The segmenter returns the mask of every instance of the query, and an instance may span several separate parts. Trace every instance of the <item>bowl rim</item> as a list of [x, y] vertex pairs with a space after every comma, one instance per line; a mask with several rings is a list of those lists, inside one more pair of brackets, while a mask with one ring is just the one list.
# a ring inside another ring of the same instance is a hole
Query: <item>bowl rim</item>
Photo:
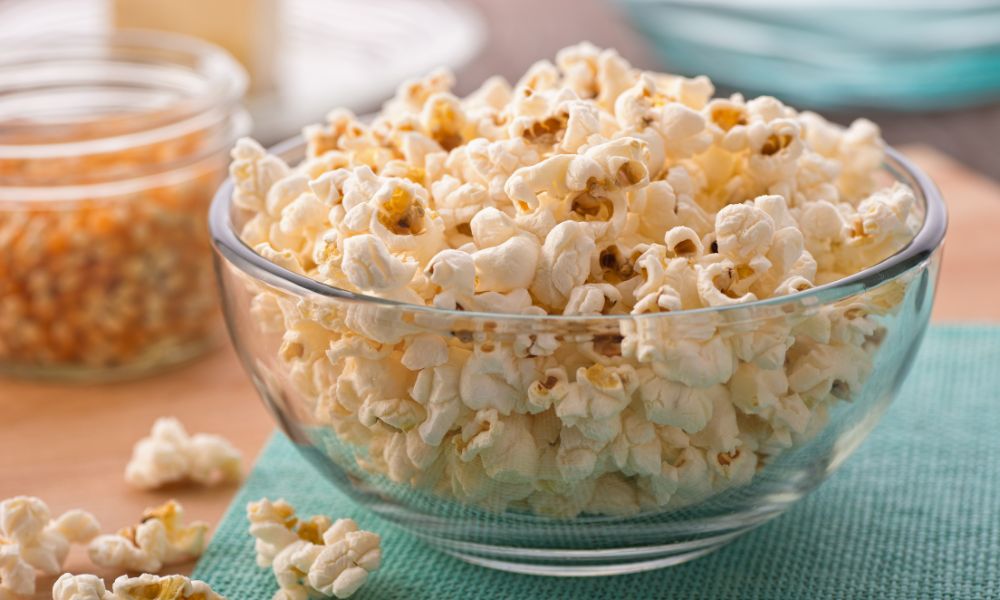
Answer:
[[[232, 221], [231, 212], [233, 181], [231, 175], [222, 183], [214, 197], [209, 210], [209, 231], [213, 246], [218, 254], [246, 274], [267, 284], [297, 295], [310, 294], [348, 302], [368, 304], [440, 317], [525, 322], [612, 322], [656, 318], [680, 318], [752, 309], [773, 308], [796, 303], [817, 305], [830, 303], [855, 295], [892, 279], [927, 261], [942, 244], [947, 230], [947, 210], [940, 192], [930, 177], [897, 150], [886, 144], [884, 166], [900, 181], [907, 183], [924, 202], [924, 219], [918, 232], [904, 248], [879, 263], [846, 277], [796, 293], [753, 301], [722, 306], [638, 314], [588, 315], [543, 315], [455, 310], [403, 302], [355, 292], [329, 285], [281, 267], [258, 254], [240, 238]], [[269, 153], [285, 157], [299, 153], [304, 149], [304, 141], [300, 135], [269, 148]]]

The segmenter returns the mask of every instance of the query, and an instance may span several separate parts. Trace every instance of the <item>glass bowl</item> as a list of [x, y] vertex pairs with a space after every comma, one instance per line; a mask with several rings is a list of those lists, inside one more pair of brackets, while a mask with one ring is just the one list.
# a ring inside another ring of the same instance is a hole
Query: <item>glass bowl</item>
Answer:
[[[890, 148], [883, 176], [908, 183], [917, 193], [923, 225], [910, 245], [882, 263], [839, 281], [788, 296], [734, 306], [634, 316], [532, 316], [452, 311], [404, 304], [347, 292], [285, 270], [256, 254], [237, 236], [246, 216], [231, 204], [232, 183], [227, 181], [217, 193], [209, 215], [226, 320], [237, 351], [267, 407], [301, 453], [341, 491], [439, 549], [476, 564], [523, 573], [571, 576], [620, 574], [673, 565], [701, 556], [780, 514], [824, 481], [867, 436], [892, 400], [914, 359], [931, 312], [946, 224], [944, 203], [928, 178]], [[288, 162], [302, 158], [301, 140], [293, 140], [275, 149]], [[457, 414], [476, 414], [461, 430], [450, 425]], [[558, 347], [549, 358], [534, 357], [533, 347]]]
[[222, 336], [205, 213], [220, 182], [225, 178], [230, 145], [249, 130], [249, 119], [239, 104], [247, 82], [243, 70], [224, 50], [192, 38], [163, 33], [126, 31], [107, 35], [83, 35], [43, 38], [2, 50], [0, 62], [0, 374], [54, 379], [101, 380], [136, 376], [187, 360], [216, 345]]

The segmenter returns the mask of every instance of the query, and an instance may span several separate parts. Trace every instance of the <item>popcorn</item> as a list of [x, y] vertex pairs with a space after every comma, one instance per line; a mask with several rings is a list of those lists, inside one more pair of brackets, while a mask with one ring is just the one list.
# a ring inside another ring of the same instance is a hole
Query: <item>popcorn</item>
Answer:
[[317, 557], [309, 571], [309, 584], [322, 594], [333, 595], [338, 598], [348, 598], [366, 582], [369, 573], [379, 568], [381, 561], [380, 537], [376, 534], [359, 529], [356, 523], [350, 519], [338, 519], [324, 534], [323, 539], [325, 547]]
[[607, 109], [611, 108], [615, 98], [631, 83], [631, 68], [614, 49], [601, 50], [587, 42], [583, 43], [560, 50], [556, 57], [556, 64], [564, 75], [566, 85], [572, 89], [582, 98], [595, 98], [599, 105]]
[[264, 206], [264, 201], [275, 184], [289, 175], [289, 167], [279, 158], [268, 154], [260, 144], [252, 140], [244, 138], [238, 141], [231, 152], [232, 160], [229, 171], [234, 183], [233, 201], [238, 207], [248, 210], [261, 210]]
[[527, 393], [527, 412], [534, 414], [546, 411], [569, 394], [570, 388], [565, 368], [559, 367], [545, 370], [544, 379], [535, 380], [529, 387]]
[[496, 481], [515, 483], [525, 483], [533, 481], [536, 477], [538, 456], [534, 438], [529, 430], [527, 418], [519, 415], [509, 418], [501, 418], [495, 409], [478, 410], [475, 416], [463, 427], [460, 435], [454, 438], [461, 459], [466, 462], [479, 458], [487, 475]]
[[504, 415], [511, 414], [522, 395], [521, 385], [522, 381], [519, 371], [520, 367], [528, 367], [529, 363], [516, 357], [511, 352], [487, 343], [467, 359], [461, 370], [459, 388], [462, 401], [471, 410], [480, 410], [486, 408], [494, 408]]
[[477, 291], [511, 292], [517, 289], [526, 289], [533, 281], [540, 251], [539, 243], [530, 235], [519, 235], [510, 238], [499, 245], [482, 249], [472, 254], [477, 274]]
[[35, 594], [36, 570], [52, 576], [60, 572], [68, 554], [71, 544], [83, 544], [99, 533], [99, 525], [93, 516], [81, 510], [71, 510], [53, 520], [48, 506], [41, 499], [25, 496], [19, 496], [0, 501], [0, 597]]
[[[461, 368], [448, 364], [427, 369], [421, 370], [416, 379], [410, 392], [412, 398], [423, 405], [427, 414], [426, 419], [419, 426], [418, 432], [426, 443], [436, 446], [440, 444], [446, 432], [451, 429], [461, 411], [461, 397], [460, 386]], [[453, 358], [457, 351], [449, 353], [449, 363], [453, 363]]]
[[[852, 228], [849, 234], [848, 245], [853, 247], [868, 260], [852, 263], [841, 265], [841, 269], [862, 268], [867, 261], [878, 261], [892, 254], [893, 250], [906, 244], [912, 236], [912, 232], [917, 224], [912, 209], [915, 199], [911, 190], [897, 181], [892, 187], [879, 191], [860, 201], [852, 223]], [[845, 262], [851, 260], [844, 257]]]
[[775, 230], [774, 222], [770, 215], [762, 209], [746, 204], [737, 204], [724, 207], [716, 214], [715, 239], [720, 254], [738, 264], [748, 264], [755, 257], [766, 254], [772, 242]]
[[447, 294], [453, 303], [468, 302], [475, 292], [476, 282], [476, 269], [475, 262], [472, 256], [465, 252], [450, 249], [441, 251], [430, 260], [425, 272], [430, 282], [440, 290], [438, 294]]
[[402, 356], [401, 363], [410, 370], [420, 370], [440, 366], [446, 363], [449, 359], [447, 342], [442, 337], [431, 334], [423, 334], [412, 337]]
[[183, 525], [183, 507], [173, 499], [158, 507], [147, 509], [138, 525], [122, 529], [118, 533], [101, 535], [91, 540], [88, 551], [91, 561], [100, 566], [142, 572], [157, 572], [165, 566], [186, 562], [200, 556], [205, 547], [208, 525], [199, 521], [189, 525]]
[[65, 573], [55, 582], [52, 592], [52, 600], [116, 600], [114, 596], [108, 592], [102, 579], [94, 575], [87, 574], [77, 575]]
[[628, 413], [623, 417], [621, 434], [611, 443], [610, 451], [612, 459], [617, 468], [627, 475], [659, 475], [661, 471], [661, 445], [653, 423], [634, 413]]
[[697, 284], [699, 296], [706, 306], [715, 307], [746, 303], [757, 300], [756, 296], [750, 292], [739, 294], [739, 273], [736, 266], [729, 259], [709, 264], [697, 266]]
[[572, 221], [564, 221], [551, 230], [545, 239], [538, 262], [538, 268], [531, 285], [530, 292], [543, 303], [554, 308], [562, 308], [572, 290], [585, 282], [590, 272], [590, 259], [596, 248], [591, 230], [581, 223]]
[[639, 509], [639, 502], [635, 487], [628, 482], [624, 477], [616, 474], [606, 474], [597, 479], [596, 488], [587, 507], [586, 512], [601, 514], [620, 516], [635, 514]]
[[718, 337], [713, 337], [708, 340], [685, 340], [669, 346], [665, 350], [663, 362], [653, 362], [653, 369], [663, 376], [692, 386], [706, 387], [729, 380], [737, 362], [731, 347], [725, 340]]
[[650, 370], [644, 369], [639, 375], [640, 380], [639, 395], [645, 409], [646, 417], [653, 423], [661, 425], [672, 425], [690, 433], [701, 431], [707, 424], [712, 415], [713, 406], [711, 388], [693, 388], [678, 382], [659, 377]]
[[621, 294], [614, 286], [607, 284], [584, 284], [573, 289], [570, 294], [566, 305], [563, 310], [563, 314], [570, 315], [589, 315], [608, 314], [621, 300]]
[[20, 549], [17, 544], [5, 543], [0, 545], [0, 593], [5, 599], [9, 595], [13, 597], [34, 594], [36, 585], [36, 568], [24, 560], [20, 555]]
[[[904, 185], [881, 186], [877, 177], [883, 152], [876, 127], [862, 120], [845, 129], [767, 98], [713, 98], [711, 81], [635, 70], [616, 52], [581, 43], [535, 65], [512, 87], [495, 77], [465, 99], [453, 95], [451, 74], [441, 71], [405, 85], [368, 127], [341, 110], [331, 114], [325, 127], [307, 129], [310, 159], [289, 169], [243, 144], [241, 204], [256, 206], [243, 234], [266, 259], [346, 290], [417, 305], [409, 310], [378, 303], [291, 300], [278, 291], [253, 287], [253, 307], [261, 328], [280, 335], [277, 370], [318, 423], [335, 433], [339, 464], [390, 496], [414, 488], [498, 512], [511, 508], [567, 519], [583, 513], [621, 515], [689, 506], [722, 491], [750, 483], [768, 460], [820, 433], [832, 408], [861, 394], [886, 331], [880, 321], [904, 300], [906, 284], [885, 285], [834, 305], [748, 304], [804, 291], [876, 264], [907, 244], [920, 224], [913, 193]], [[250, 509], [260, 562], [275, 569], [283, 598], [305, 598], [312, 592], [349, 593], [367, 574], [368, 545], [324, 549], [322, 533], [333, 528], [327, 519], [299, 525], [287, 504], [261, 502]], [[508, 314], [508, 319], [464, 312]]]
[[74, 575], [66, 573], [57, 580], [53, 588], [53, 600], [227, 600], [222, 596], [216, 593], [206, 583], [179, 575], [158, 576], [147, 574], [132, 578], [123, 575], [115, 580], [111, 593], [106, 589], [103, 580], [92, 575]]
[[179, 575], [157, 576], [148, 574], [144, 574], [138, 577], [132, 578], [124, 576], [117, 578], [113, 584], [112, 591], [114, 600], [141, 600], [152, 597], [158, 600], [225, 600], [224, 597], [214, 592], [206, 583]]
[[556, 407], [556, 413], [565, 424], [577, 427], [588, 437], [600, 441], [608, 441], [617, 434], [620, 427], [618, 416], [628, 404], [638, 382], [634, 370], [629, 366], [607, 368], [598, 363], [588, 368], [581, 367], [576, 374], [576, 384]]
[[271, 567], [281, 589], [273, 598], [306, 598], [318, 594], [340, 598], [349, 598], [366, 582], [369, 574], [381, 565], [380, 538], [377, 534], [359, 529], [357, 523], [350, 519], [342, 519], [332, 522], [327, 517], [317, 516], [307, 520], [297, 519], [293, 508], [281, 499], [273, 503], [266, 499], [248, 504], [247, 510], [251, 534], [256, 540], [257, 564], [262, 567]]
[[406, 262], [391, 254], [383, 241], [371, 234], [362, 234], [347, 238], [344, 242], [342, 267], [349, 281], [360, 290], [374, 292], [386, 292], [400, 288], [409, 283], [418, 268], [415, 262]]
[[150, 435], [136, 443], [132, 456], [125, 470], [125, 481], [134, 487], [142, 489], [153, 489], [169, 483], [188, 480], [204, 485], [213, 485], [238, 481], [242, 478], [241, 454], [221, 437], [210, 434], [197, 434], [189, 436], [179, 421], [173, 418], [159, 418], [154, 424]]

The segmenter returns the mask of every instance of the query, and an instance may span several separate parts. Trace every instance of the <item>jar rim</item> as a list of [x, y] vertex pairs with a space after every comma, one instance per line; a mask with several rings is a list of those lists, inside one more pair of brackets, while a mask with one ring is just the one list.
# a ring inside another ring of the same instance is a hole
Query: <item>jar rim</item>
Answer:
[[[924, 209], [924, 217], [919, 230], [906, 246], [881, 262], [846, 277], [791, 294], [731, 305], [640, 314], [586, 315], [533, 315], [455, 310], [407, 303], [349, 291], [288, 270], [268, 260], [256, 252], [241, 239], [232, 220], [231, 210], [234, 185], [231, 177], [227, 178], [216, 193], [209, 211], [209, 230], [213, 245], [219, 255], [251, 278], [296, 295], [312, 295], [361, 304], [378, 305], [388, 309], [442, 317], [524, 323], [616, 323], [624, 320], [675, 319], [758, 309], [772, 309], [795, 303], [818, 305], [831, 303], [860, 293], [896, 278], [928, 261], [943, 243], [947, 227], [947, 211], [940, 192], [929, 176], [894, 148], [886, 146], [884, 165], [898, 180], [910, 185]], [[268, 152], [290, 159], [303, 156], [305, 145], [301, 135], [272, 147]]]
[[252, 119], [245, 110], [239, 108], [234, 110], [222, 124], [224, 131], [219, 144], [179, 161], [164, 164], [162, 169], [125, 178], [87, 183], [54, 184], [7, 186], [0, 184], [0, 210], [4, 203], [21, 204], [35, 203], [39, 205], [46, 204], [71, 203], [86, 200], [126, 197], [153, 188], [180, 184], [188, 179], [187, 171], [216, 157], [220, 152], [229, 148], [235, 140], [249, 133]]
[[107, 34], [76, 34], [67, 36], [34, 38], [32, 45], [0, 47], [0, 73], [5, 69], [29, 68], [69, 60], [91, 60], [101, 65], [129, 64], [128, 56], [133, 54], [132, 63], [140, 66], [144, 57], [148, 66], [158, 65], [185, 69], [206, 84], [203, 89], [179, 102], [170, 118], [159, 119], [154, 126], [80, 140], [17, 144], [0, 143], [0, 159], [28, 159], [33, 160], [84, 156], [121, 151], [172, 139], [190, 131], [223, 122], [235, 108], [247, 88], [248, 78], [242, 66], [225, 50], [202, 40], [181, 34], [134, 29], [117, 31]]

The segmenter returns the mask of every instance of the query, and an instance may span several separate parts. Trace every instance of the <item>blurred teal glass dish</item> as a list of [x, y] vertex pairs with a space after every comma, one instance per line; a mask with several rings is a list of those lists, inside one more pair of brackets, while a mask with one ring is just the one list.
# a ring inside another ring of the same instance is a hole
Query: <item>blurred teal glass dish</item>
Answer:
[[775, 95], [788, 101], [816, 107], [872, 107], [915, 110], [984, 103], [1000, 97], [1000, 2], [989, 0], [959, 0], [955, 2], [891, 2], [759, 0], [740, 2], [732, 0], [619, 0], [637, 29], [649, 38], [669, 68], [687, 74], [707, 74], [718, 84], [738, 89]]

